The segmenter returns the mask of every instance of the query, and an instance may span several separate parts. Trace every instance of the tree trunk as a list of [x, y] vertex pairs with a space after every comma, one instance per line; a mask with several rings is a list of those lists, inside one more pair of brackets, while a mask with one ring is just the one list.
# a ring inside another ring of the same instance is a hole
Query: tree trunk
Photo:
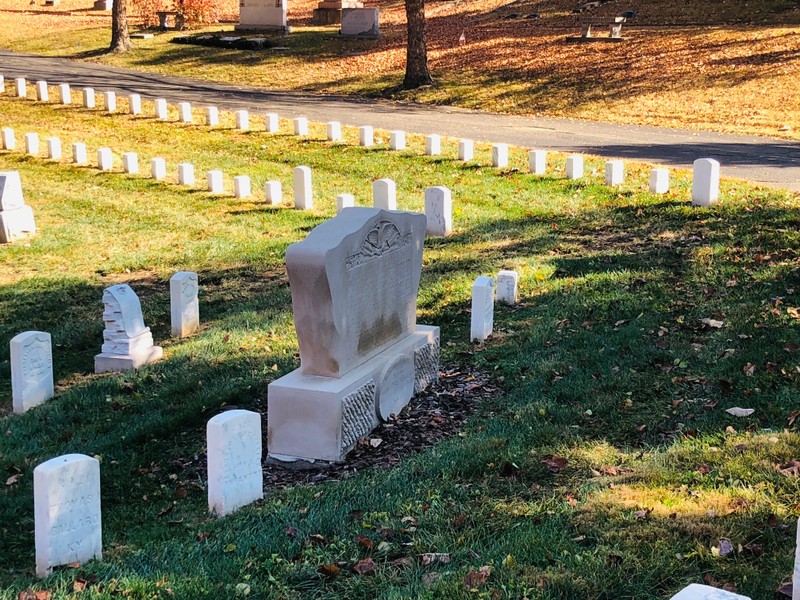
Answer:
[[427, 63], [427, 48], [425, 26], [424, 0], [405, 0], [405, 5], [407, 21], [407, 56], [405, 77], [402, 88], [410, 89], [432, 84], [432, 80]]
[[112, 8], [112, 37], [109, 49], [112, 52], [125, 52], [132, 49], [133, 45], [130, 39], [127, 22], [127, 0], [114, 0]]

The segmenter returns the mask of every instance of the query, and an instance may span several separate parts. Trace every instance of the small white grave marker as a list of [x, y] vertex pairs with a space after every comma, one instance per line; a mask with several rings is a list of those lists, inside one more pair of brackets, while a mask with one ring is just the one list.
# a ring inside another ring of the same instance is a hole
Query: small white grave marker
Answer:
[[649, 184], [649, 189], [650, 193], [659, 194], [666, 194], [669, 190], [670, 184], [669, 180], [670, 176], [669, 170], [665, 168], [655, 168], [650, 171]]
[[44, 102], [49, 101], [49, 91], [47, 82], [42, 80], [43, 81], [37, 81], [35, 85], [36, 85], [37, 100]]
[[458, 159], [464, 162], [468, 162], [474, 159], [474, 144], [473, 140], [469, 139], [461, 139], [458, 143]]
[[190, 163], [180, 163], [178, 166], [178, 176], [179, 184], [182, 185], [190, 186], [195, 184], [195, 172], [194, 165]]
[[509, 305], [516, 305], [518, 298], [518, 272], [511, 270], [502, 270], [498, 273], [497, 282], [497, 301]]
[[249, 114], [247, 110], [236, 110], [235, 113], [235, 124], [237, 129], [242, 130], [249, 130]]
[[115, 112], [117, 109], [117, 99], [115, 91], [106, 91], [103, 93], [105, 110], [108, 112]]
[[268, 205], [279, 205], [282, 201], [282, 189], [281, 182], [276, 180], [273, 180], [265, 182], [265, 200]]
[[179, 118], [180, 122], [189, 124], [193, 122], [193, 118], [191, 104], [188, 102], [181, 102], [178, 104]]
[[15, 93], [17, 97], [21, 98], [25, 98], [27, 95], [27, 87], [25, 78], [15, 78]]
[[714, 203], [718, 200], [719, 196], [720, 163], [713, 159], [705, 158], [694, 161], [694, 167], [692, 189], [692, 202], [694, 205], [707, 207]]
[[139, 164], [138, 157], [137, 153], [133, 152], [126, 152], [122, 154], [123, 169], [124, 173], [129, 174], [137, 174], [139, 171]]
[[89, 87], [82, 89], [83, 97], [83, 104], [84, 108], [91, 109], [95, 108], [96, 104], [95, 99], [95, 92], [93, 88]]
[[327, 123], [327, 137], [328, 141], [333, 142], [338, 142], [342, 141], [342, 136], [341, 123], [337, 121], [331, 121]]
[[441, 139], [440, 135], [436, 134], [426, 135], [425, 142], [425, 154], [429, 156], [433, 156], [441, 154]]
[[69, 84], [64, 83], [59, 85], [59, 99], [62, 105], [68, 105], [72, 103], [71, 94], [71, 89]]
[[224, 192], [223, 174], [221, 170], [212, 170], [207, 172], [207, 177], [208, 191], [213, 194], [223, 194]]
[[156, 180], [163, 180], [166, 176], [166, 162], [164, 158], [156, 158], [151, 159], [151, 177]]
[[800, 600], [800, 520], [799, 518], [796, 533], [796, 543], [793, 576], [793, 582], [797, 582], [797, 586], [793, 586], [792, 600]]
[[30, 132], [32, 133], [26, 133], [24, 137], [25, 141], [26, 154], [33, 156], [38, 156], [39, 152], [39, 137], [37, 133]]
[[617, 186], [622, 184], [624, 180], [624, 162], [621, 160], [611, 160], [606, 163], [605, 180], [606, 186]]
[[129, 113], [132, 115], [137, 115], [141, 114], [142, 110], [141, 97], [139, 94], [129, 94]]
[[102, 171], [108, 171], [112, 170], [113, 166], [113, 157], [112, 152], [110, 148], [99, 148], [97, 152], [97, 161], [98, 169]]
[[506, 168], [508, 165], [508, 144], [492, 144], [492, 165], [496, 168]]
[[156, 118], [160, 120], [168, 120], [168, 111], [167, 102], [165, 99], [159, 98], [154, 101], [154, 114]]
[[426, 189], [424, 199], [425, 215], [427, 220], [426, 229], [426, 234], [430, 236], [441, 237], [449, 235], [452, 231], [452, 197], [449, 188], [442, 186], [435, 186]]
[[475, 281], [472, 288], [471, 321], [471, 341], [484, 341], [492, 334], [495, 292], [495, 281], [492, 277], [484, 276], [480, 276]]
[[207, 425], [208, 489], [209, 512], [221, 517], [229, 514], [246, 505], [263, 498], [262, 443], [261, 417], [259, 413], [243, 410], [231, 410], [211, 418]]
[[4, 76], [0, 75], [0, 93], [5, 93], [5, 81]]
[[88, 157], [86, 144], [82, 142], [74, 142], [72, 145], [72, 152], [73, 162], [77, 165], [85, 165], [88, 161]]
[[309, 131], [308, 126], [308, 119], [305, 117], [298, 117], [293, 119], [293, 123], [294, 135], [299, 136], [307, 136]]
[[529, 172], [536, 175], [543, 175], [546, 173], [547, 161], [547, 150], [529, 150]]
[[92, 559], [102, 559], [102, 536], [100, 494], [100, 466], [98, 460], [81, 454], [68, 454], [51, 459], [37, 466], [33, 472], [36, 562], [36, 573], [38, 577], [47, 577], [55, 566], [76, 562], [82, 563]]
[[206, 125], [210, 127], [214, 127], [219, 125], [219, 112], [217, 106], [206, 106], [205, 109], [205, 113]]
[[54, 160], [60, 160], [62, 157], [62, 147], [61, 140], [56, 137], [48, 137], [47, 140], [48, 158]]
[[183, 271], [175, 274], [170, 280], [171, 331], [173, 337], [181, 338], [189, 336], [199, 328], [198, 275], [193, 272]]
[[246, 198], [251, 196], [251, 181], [249, 176], [242, 175], [234, 177], [234, 198]]
[[345, 208], [351, 207], [355, 206], [355, 200], [353, 195], [345, 193], [337, 195], [337, 214]]
[[274, 113], [266, 113], [265, 116], [265, 131], [269, 133], [277, 133], [279, 130], [279, 119], [278, 114]]
[[307, 166], [297, 166], [293, 172], [294, 196], [295, 208], [303, 210], [309, 210], [313, 208], [313, 198], [311, 169]]
[[751, 598], [718, 588], [700, 584], [691, 584], [682, 590], [677, 594], [671, 597], [670, 600], [751, 600]]
[[0, 134], [2, 137], [2, 145], [4, 149], [9, 150], [13, 150], [16, 148], [16, 144], [15, 133], [13, 129], [9, 127], [5, 127], [0, 130]]
[[584, 174], [584, 160], [582, 155], [569, 155], [566, 160], [566, 171], [567, 179], [573, 180], [582, 178]]
[[373, 207], [388, 210], [397, 210], [396, 189], [396, 183], [391, 179], [386, 178], [374, 181], [372, 185], [373, 197]]
[[399, 130], [395, 130], [390, 132], [390, 136], [389, 145], [391, 150], [395, 151], [406, 150], [406, 132]]
[[374, 130], [372, 126], [366, 125], [359, 127], [359, 145], [363, 147], [370, 147], [374, 145]]
[[32, 208], [25, 204], [19, 172], [15, 171], [0, 172], [0, 243], [9, 243], [36, 232], [35, 222]]
[[21, 414], [33, 407], [43, 403], [54, 396], [52, 349], [51, 335], [45, 332], [29, 331], [18, 335], [11, 339], [10, 348], [13, 413]]

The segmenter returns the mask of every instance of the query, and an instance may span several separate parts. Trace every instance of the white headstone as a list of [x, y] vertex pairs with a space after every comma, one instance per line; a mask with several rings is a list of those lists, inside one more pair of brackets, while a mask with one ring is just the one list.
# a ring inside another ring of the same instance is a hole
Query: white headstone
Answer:
[[365, 126], [359, 126], [359, 146], [366, 147], [370, 147], [374, 145], [374, 130], [372, 126], [367, 125]]
[[124, 173], [131, 174], [137, 174], [139, 171], [138, 157], [137, 153], [133, 152], [126, 152], [122, 154], [123, 169]]
[[713, 159], [705, 158], [694, 161], [694, 167], [692, 189], [692, 202], [694, 205], [707, 207], [714, 203], [718, 200], [719, 196], [720, 163]]
[[212, 170], [207, 172], [207, 179], [208, 191], [213, 194], [223, 194], [224, 192], [223, 172], [220, 170]]
[[86, 144], [82, 142], [74, 142], [72, 145], [72, 150], [73, 162], [77, 165], [85, 165], [88, 161], [88, 157]]
[[259, 413], [243, 410], [230, 410], [214, 417], [208, 421], [207, 428], [208, 484], [208, 495], [209, 511], [219, 517], [229, 514], [246, 505], [263, 498], [262, 441], [261, 417]]
[[163, 120], [168, 120], [168, 110], [167, 103], [166, 99], [160, 98], [155, 100], [154, 101], [154, 114], [156, 119]]
[[48, 157], [53, 160], [60, 160], [62, 157], [62, 147], [61, 140], [56, 137], [48, 137], [46, 141], [47, 141]]
[[242, 130], [249, 130], [249, 114], [247, 110], [236, 110], [235, 113], [235, 124], [237, 129]]
[[373, 197], [373, 207], [392, 211], [397, 210], [396, 187], [396, 183], [391, 179], [385, 178], [374, 181], [372, 185]]
[[474, 144], [473, 140], [469, 139], [461, 139], [458, 143], [458, 159], [464, 162], [468, 162], [474, 159]]
[[38, 156], [39, 152], [39, 137], [37, 133], [30, 132], [32, 133], [26, 133], [24, 137], [25, 141], [26, 154], [33, 156]]
[[178, 166], [178, 176], [179, 184], [182, 185], [190, 186], [195, 184], [195, 170], [193, 164], [189, 163], [180, 163]]
[[242, 29], [249, 30], [287, 30], [287, 0], [240, 0], [239, 5], [239, 24]]
[[497, 301], [509, 305], [516, 305], [518, 298], [518, 272], [510, 270], [502, 270], [498, 272], [496, 291]]
[[179, 119], [181, 123], [193, 123], [193, 118], [191, 104], [188, 102], [178, 102]]
[[166, 162], [164, 158], [152, 158], [151, 161], [151, 177], [156, 180], [163, 180], [166, 176]]
[[279, 205], [282, 201], [282, 189], [281, 182], [276, 180], [273, 180], [265, 182], [265, 200], [268, 205]]
[[404, 131], [399, 130], [395, 130], [390, 132], [390, 136], [389, 145], [391, 150], [397, 151], [406, 149], [406, 135]]
[[13, 150], [16, 148], [16, 144], [15, 133], [13, 129], [9, 127], [4, 127], [0, 132], [2, 136], [2, 144], [4, 149], [9, 150]]
[[566, 171], [567, 179], [573, 180], [582, 178], [584, 174], [584, 160], [582, 155], [569, 155], [566, 160]]
[[71, 90], [69, 84], [64, 83], [59, 85], [59, 98], [60, 102], [64, 105], [68, 105], [72, 103], [71, 96]]
[[82, 89], [83, 97], [83, 104], [84, 108], [92, 109], [96, 106], [94, 89], [90, 87]]
[[379, 378], [381, 386], [376, 395], [376, 402], [378, 415], [382, 421], [387, 421], [394, 415], [399, 415], [401, 411], [408, 403], [414, 394], [415, 370], [413, 359], [405, 355], [399, 355], [386, 364]]
[[97, 152], [97, 161], [98, 169], [102, 171], [108, 171], [112, 170], [113, 166], [113, 157], [112, 152], [110, 148], [99, 148]]
[[54, 396], [52, 349], [51, 335], [45, 332], [29, 331], [18, 335], [11, 339], [10, 348], [12, 395], [13, 412], [20, 414], [33, 407], [43, 403]]
[[5, 81], [4, 76], [0, 75], [0, 93], [5, 93]]
[[251, 196], [251, 181], [249, 176], [242, 175], [234, 177], [234, 198], [246, 198]]
[[219, 125], [219, 112], [217, 106], [206, 106], [205, 109], [206, 125], [210, 127], [214, 127]]
[[36, 573], [38, 577], [45, 577], [52, 573], [52, 567], [76, 562], [81, 563], [94, 559], [102, 559], [102, 535], [100, 493], [100, 465], [97, 459], [81, 454], [69, 454], [56, 457], [38, 465], [33, 474], [36, 560]]
[[129, 113], [132, 115], [138, 115], [142, 113], [141, 96], [138, 94], [129, 94]]
[[128, 371], [160, 359], [163, 353], [161, 348], [154, 345], [150, 328], [145, 327], [139, 298], [128, 284], [118, 284], [105, 289], [103, 295], [104, 310], [103, 317], [105, 324], [101, 353], [95, 356], [95, 373]]
[[792, 600], [800, 600], [800, 520], [799, 518], [796, 533], [796, 542], [793, 574], [793, 578]]
[[343, 8], [341, 16], [341, 25], [340, 34], [343, 36], [352, 36], [374, 38], [379, 37], [379, 8]]
[[294, 196], [295, 208], [303, 210], [309, 210], [313, 208], [313, 195], [311, 169], [307, 166], [297, 166], [293, 172]]
[[475, 281], [472, 288], [471, 321], [470, 336], [471, 341], [484, 341], [492, 334], [493, 328], [494, 301], [495, 299], [495, 281], [492, 277], [484, 276], [480, 276]]
[[265, 116], [265, 128], [266, 132], [271, 133], [277, 133], [279, 130], [279, 118], [278, 114], [274, 113], [266, 113]]
[[36, 229], [33, 213], [31, 207], [25, 204], [19, 173], [15, 171], [0, 172], [0, 243], [10, 243], [29, 234], [35, 233]]
[[433, 156], [441, 154], [441, 139], [440, 135], [436, 134], [426, 135], [425, 142], [425, 154], [429, 156]]
[[606, 162], [605, 183], [608, 186], [617, 186], [622, 184], [624, 180], [624, 162], [621, 160], [612, 160]]
[[452, 202], [451, 191], [445, 185], [426, 188], [424, 199], [425, 215], [427, 220], [426, 229], [426, 234], [430, 236], [439, 237], [443, 237], [449, 235], [452, 231]]
[[104, 102], [105, 108], [107, 112], [115, 112], [117, 109], [117, 102], [116, 93], [113, 91], [105, 91], [103, 94], [104, 98]]
[[649, 184], [649, 192], [655, 194], [664, 194], [669, 191], [670, 183], [670, 174], [669, 169], [663, 168], [655, 168], [650, 171]]
[[492, 165], [496, 168], [506, 168], [508, 165], [508, 144], [492, 144]]
[[726, 591], [722, 589], [699, 584], [691, 584], [669, 599], [672, 600], [751, 600], [749, 597]]
[[529, 150], [529, 170], [532, 174], [539, 175], [543, 175], [546, 173], [547, 161], [547, 150]]
[[27, 95], [27, 87], [25, 78], [15, 78], [15, 93], [17, 97], [21, 98], [25, 98]]
[[337, 195], [337, 214], [341, 212], [344, 208], [355, 207], [355, 197], [351, 194], [344, 193]]
[[342, 136], [341, 123], [337, 121], [331, 121], [327, 123], [327, 137], [328, 141], [334, 142], [338, 142], [342, 141]]
[[307, 136], [309, 131], [308, 126], [308, 119], [305, 117], [298, 117], [293, 119], [293, 125], [294, 135], [301, 136]]
[[183, 271], [175, 274], [170, 280], [171, 331], [173, 337], [182, 338], [190, 335], [196, 331], [199, 327], [198, 275], [193, 272]]
[[37, 81], [35, 85], [36, 85], [37, 100], [45, 102], [49, 101], [49, 92], [48, 85], [46, 81]]

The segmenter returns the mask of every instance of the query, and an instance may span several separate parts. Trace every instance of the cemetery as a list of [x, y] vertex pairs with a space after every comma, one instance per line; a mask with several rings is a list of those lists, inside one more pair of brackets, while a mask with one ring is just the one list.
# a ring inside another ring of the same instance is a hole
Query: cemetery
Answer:
[[0, 595], [19, 598], [318, 597], [366, 598], [427, 597], [756, 599], [784, 594], [797, 563], [800, 438], [796, 427], [800, 367], [799, 195], [720, 177], [720, 162], [699, 154], [691, 170], [475, 141], [216, 107], [17, 77], [0, 96], [0, 432], [1, 493]]

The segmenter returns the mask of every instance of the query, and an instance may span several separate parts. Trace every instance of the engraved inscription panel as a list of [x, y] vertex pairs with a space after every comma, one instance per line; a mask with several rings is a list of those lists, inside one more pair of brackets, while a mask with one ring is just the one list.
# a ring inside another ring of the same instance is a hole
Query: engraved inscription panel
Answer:
[[217, 416], [208, 422], [209, 509], [222, 516], [263, 497], [263, 478], [261, 462], [262, 445], [261, 440], [261, 419], [258, 413], [242, 410], [232, 410]]
[[9, 171], [7, 172], [0, 172], [0, 211], [11, 210], [19, 208], [24, 205], [24, 201], [19, 173], [15, 171]]

